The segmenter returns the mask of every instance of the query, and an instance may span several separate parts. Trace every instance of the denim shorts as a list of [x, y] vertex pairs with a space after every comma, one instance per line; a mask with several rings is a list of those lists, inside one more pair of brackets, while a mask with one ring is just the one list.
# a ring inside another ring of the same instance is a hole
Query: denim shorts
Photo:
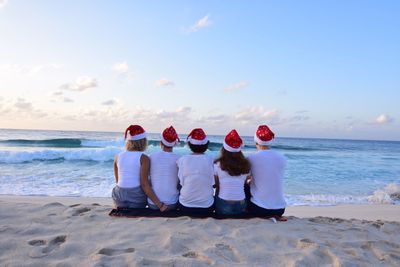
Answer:
[[144, 193], [140, 186], [139, 187], [129, 188], [122, 188], [117, 185], [113, 188], [112, 192], [112, 196], [115, 206], [119, 207], [120, 208], [145, 208], [147, 203], [147, 197]]
[[238, 201], [230, 201], [222, 199], [217, 196], [215, 198], [215, 210], [216, 214], [229, 215], [237, 214], [241, 214], [245, 213], [247, 208], [247, 204], [246, 199], [245, 199]]

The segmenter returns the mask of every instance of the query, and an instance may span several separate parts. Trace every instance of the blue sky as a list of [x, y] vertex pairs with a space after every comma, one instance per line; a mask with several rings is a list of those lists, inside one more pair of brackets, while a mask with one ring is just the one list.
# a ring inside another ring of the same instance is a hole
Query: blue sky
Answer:
[[17, 128], [121, 131], [129, 124], [140, 123], [150, 132], [157, 132], [172, 124], [182, 133], [188, 133], [192, 127], [202, 127], [210, 134], [224, 134], [234, 127], [243, 135], [251, 135], [258, 124], [265, 123], [271, 126], [278, 136], [400, 140], [400, 110], [397, 103], [400, 98], [400, 5], [399, 1], [251, 1], [185, 1], [46, 1], [0, 0], [0, 128]]

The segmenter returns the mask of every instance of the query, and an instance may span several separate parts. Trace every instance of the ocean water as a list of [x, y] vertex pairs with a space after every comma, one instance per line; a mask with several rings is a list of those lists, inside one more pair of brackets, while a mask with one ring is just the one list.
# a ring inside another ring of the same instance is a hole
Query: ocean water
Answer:
[[[109, 197], [114, 186], [113, 167], [113, 157], [123, 149], [124, 143], [121, 133], [93, 132], [51, 131], [12, 130], [0, 129], [0, 194], [27, 195], [105, 197]], [[287, 138], [277, 138], [273, 148], [285, 155], [288, 161], [284, 184], [285, 195], [289, 205], [325, 205], [365, 203], [385, 203], [400, 204], [400, 142]], [[208, 136], [211, 142], [207, 153], [214, 157], [218, 156], [224, 136]], [[149, 134], [148, 155], [159, 150], [159, 134]], [[243, 137], [245, 145], [243, 152], [248, 155], [256, 151], [252, 137]], [[174, 151], [182, 155], [190, 153], [183, 141]]]

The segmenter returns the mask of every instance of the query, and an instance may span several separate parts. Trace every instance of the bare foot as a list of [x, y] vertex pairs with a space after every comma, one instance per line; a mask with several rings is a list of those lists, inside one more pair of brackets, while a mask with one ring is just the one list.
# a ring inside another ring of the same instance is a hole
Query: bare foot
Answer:
[[284, 222], [288, 221], [288, 219], [286, 217], [282, 216], [274, 216], [274, 217], [277, 221]]

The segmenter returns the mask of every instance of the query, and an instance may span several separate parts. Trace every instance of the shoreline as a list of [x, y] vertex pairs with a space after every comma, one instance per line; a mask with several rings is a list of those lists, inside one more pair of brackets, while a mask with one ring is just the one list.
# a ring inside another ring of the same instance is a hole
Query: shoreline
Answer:
[[[400, 222], [400, 205], [388, 204], [341, 204], [337, 205], [315, 206], [287, 206], [284, 216], [292, 216], [300, 218], [327, 217], [331, 218], [367, 220], [372, 221], [378, 220]], [[111, 208], [114, 206], [111, 197], [82, 197], [66, 196], [62, 197], [58, 196], [30, 196], [8, 195], [0, 195], [0, 204], [3, 202], [10, 203], [23, 204], [25, 203], [43, 205], [57, 202], [68, 206], [78, 204], [88, 205], [97, 204]]]

